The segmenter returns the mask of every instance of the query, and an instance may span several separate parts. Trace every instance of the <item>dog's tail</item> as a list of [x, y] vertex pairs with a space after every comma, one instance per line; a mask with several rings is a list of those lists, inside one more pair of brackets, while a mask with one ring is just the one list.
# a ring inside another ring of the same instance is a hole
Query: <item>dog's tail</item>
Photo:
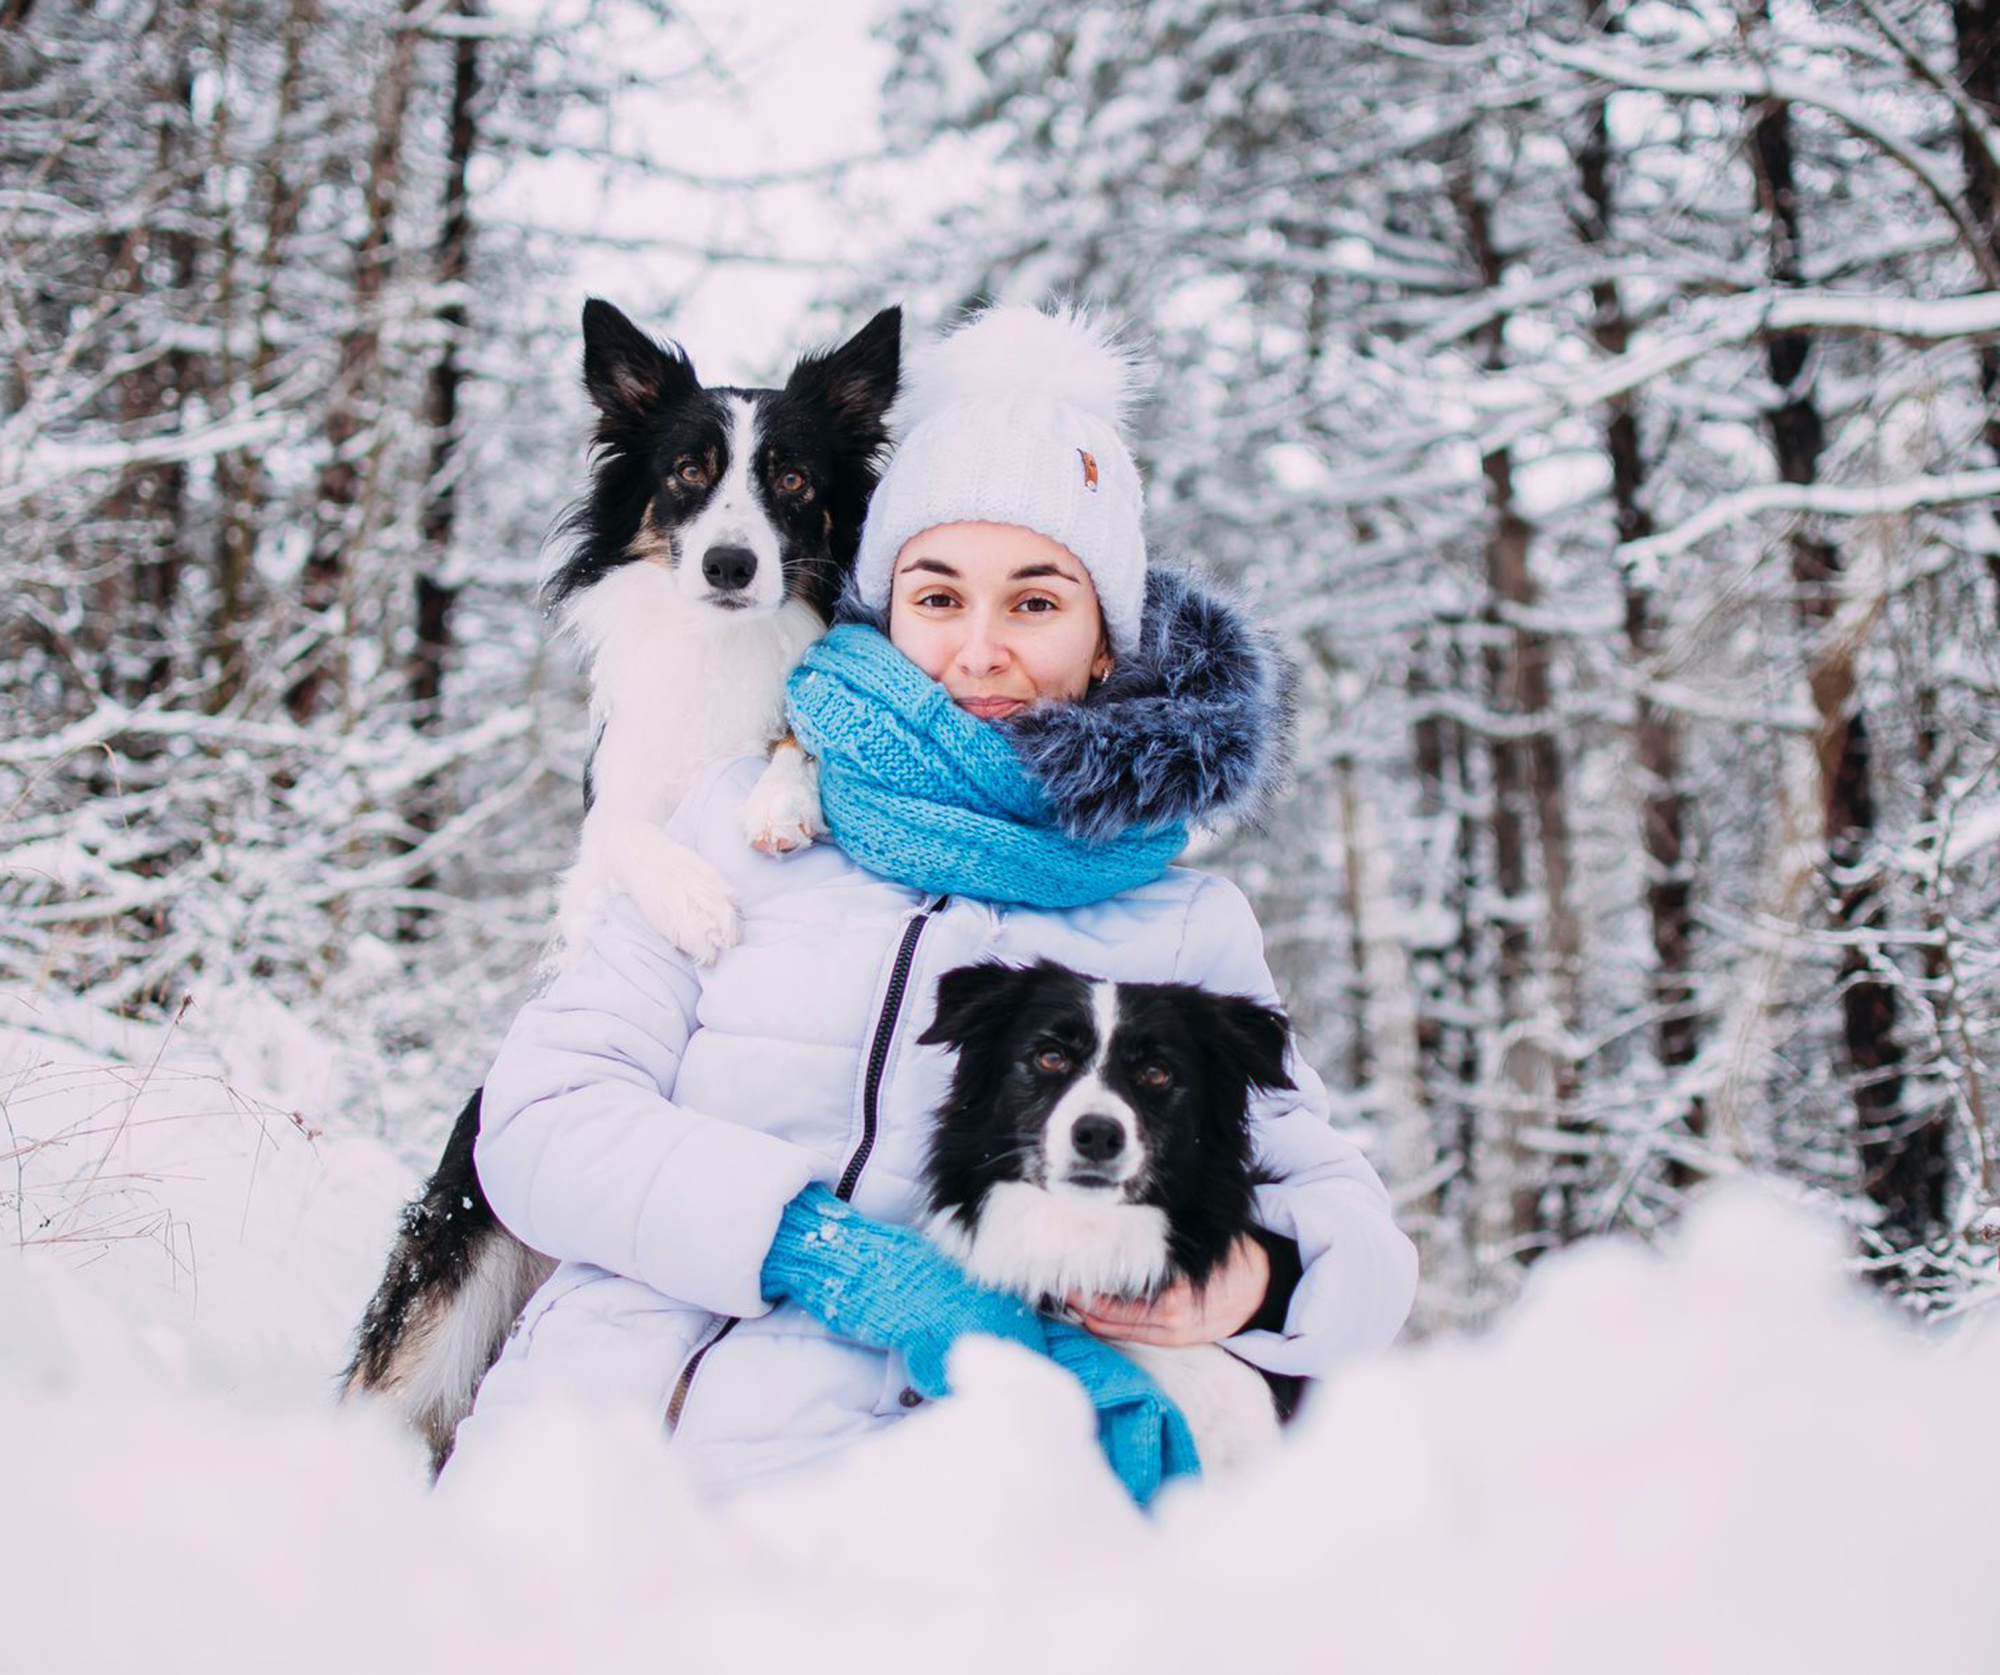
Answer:
[[427, 1442], [434, 1477], [450, 1457], [455, 1434], [521, 1310], [555, 1265], [518, 1242], [498, 1223], [479, 1185], [473, 1159], [483, 1089], [478, 1090], [461, 1110], [437, 1167], [418, 1198], [405, 1208], [387, 1268], [361, 1322], [352, 1359], [341, 1377], [341, 1400], [366, 1395], [388, 1400]]

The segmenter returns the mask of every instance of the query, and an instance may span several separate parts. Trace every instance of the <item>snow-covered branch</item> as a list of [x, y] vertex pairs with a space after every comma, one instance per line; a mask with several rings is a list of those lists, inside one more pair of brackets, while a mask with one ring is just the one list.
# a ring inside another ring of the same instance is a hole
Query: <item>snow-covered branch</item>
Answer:
[[1889, 126], [1868, 101], [1814, 78], [1758, 64], [1740, 68], [1707, 62], [1688, 65], [1679, 59], [1657, 59], [1568, 43], [1541, 34], [1534, 39], [1534, 53], [1539, 59], [1588, 76], [1604, 84], [1629, 90], [1708, 100], [1771, 101], [1820, 109], [1881, 149], [1915, 179], [1958, 232], [1964, 253], [1974, 261], [1989, 286], [2000, 287], [2000, 265], [1965, 207], [1958, 188], [1919, 147]]
[[1862, 518], [1901, 515], [1923, 509], [1984, 502], [2000, 496], [2000, 468], [1926, 476], [1865, 485], [1768, 483], [1721, 497], [1670, 530], [1617, 548], [1617, 562], [1648, 570], [1685, 551], [1713, 533], [1770, 512], [1841, 518]]

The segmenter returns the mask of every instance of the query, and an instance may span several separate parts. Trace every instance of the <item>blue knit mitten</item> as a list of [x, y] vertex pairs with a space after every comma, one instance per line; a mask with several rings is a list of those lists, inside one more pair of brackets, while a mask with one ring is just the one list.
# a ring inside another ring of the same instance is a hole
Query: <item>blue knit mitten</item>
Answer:
[[1109, 1463], [1139, 1505], [1147, 1506], [1167, 1479], [1200, 1474], [1199, 1454], [1186, 1420], [1144, 1369], [1108, 1344], [1066, 1321], [1043, 1321], [1049, 1356], [1080, 1380], [1097, 1411], [1099, 1443]]
[[912, 1387], [931, 1400], [951, 1393], [944, 1362], [952, 1343], [977, 1332], [1014, 1341], [1052, 1358], [1080, 1382], [1097, 1412], [1099, 1442], [1112, 1469], [1141, 1507], [1149, 1503], [1166, 1479], [1200, 1472], [1196, 1449], [1184, 1418], [1141, 1368], [1107, 1344], [1066, 1323], [1044, 1319], [1020, 1300], [976, 1285], [920, 1233], [865, 1217], [822, 1186], [812, 1184], [787, 1205], [761, 1273], [762, 1292], [768, 1299], [793, 1301], [841, 1338], [902, 1354]]
[[944, 1359], [952, 1344], [965, 1334], [978, 1333], [1005, 1338], [1045, 1354], [1044, 1322], [1024, 1302], [977, 1286], [917, 1231], [868, 1219], [822, 1186], [812, 1185], [788, 1204], [762, 1270], [762, 1291], [768, 1299], [793, 1301], [841, 1338], [902, 1353], [913, 1388], [932, 1400], [950, 1394]]

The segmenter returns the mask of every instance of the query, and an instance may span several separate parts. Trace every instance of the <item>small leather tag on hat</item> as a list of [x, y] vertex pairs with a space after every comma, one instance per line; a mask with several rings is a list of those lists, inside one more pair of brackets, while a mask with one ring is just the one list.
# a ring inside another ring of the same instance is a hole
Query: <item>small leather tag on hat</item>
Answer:
[[1082, 463], [1085, 483], [1088, 490], [1095, 492], [1098, 488], [1098, 466], [1094, 456], [1089, 452], [1080, 448], [1078, 452]]

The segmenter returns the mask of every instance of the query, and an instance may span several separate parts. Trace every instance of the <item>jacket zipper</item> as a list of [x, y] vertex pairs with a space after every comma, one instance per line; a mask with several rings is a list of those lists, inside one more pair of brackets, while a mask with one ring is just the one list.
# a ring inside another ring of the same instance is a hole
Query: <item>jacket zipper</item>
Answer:
[[725, 1317], [697, 1348], [684, 1366], [671, 1395], [666, 1414], [667, 1428], [670, 1433], [677, 1428], [696, 1374], [710, 1350], [739, 1324], [739, 1317]]
[[850, 1200], [876, 1140], [880, 1088], [895, 1026], [898, 1019], [919, 940], [929, 919], [944, 906], [950, 897], [940, 895], [911, 919], [902, 937], [872, 1041], [864, 1080], [862, 1135], [840, 1179], [835, 1193], [841, 1200]]
[[[836, 1197], [850, 1199], [874, 1146], [878, 1126], [880, 1090], [890, 1046], [903, 1003], [918, 944], [927, 922], [949, 902], [949, 895], [939, 895], [911, 918], [902, 936], [872, 1040], [863, 1083], [862, 1134], [836, 1186]], [[677, 1379], [667, 1409], [667, 1425], [670, 1432], [677, 1427], [694, 1381], [709, 1352], [739, 1324], [739, 1317], [728, 1317], [695, 1349]]]

